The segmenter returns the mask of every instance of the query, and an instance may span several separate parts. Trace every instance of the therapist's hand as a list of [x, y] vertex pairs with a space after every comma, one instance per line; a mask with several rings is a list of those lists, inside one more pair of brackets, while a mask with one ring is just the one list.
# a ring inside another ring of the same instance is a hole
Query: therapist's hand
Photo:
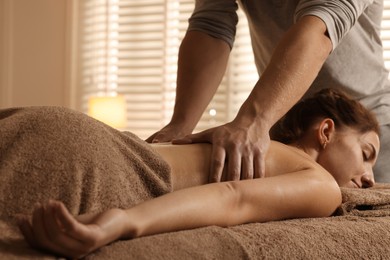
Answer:
[[146, 139], [145, 141], [149, 143], [157, 143], [170, 142], [174, 139], [179, 139], [185, 137], [185, 136], [190, 134], [191, 132], [190, 130], [186, 131], [185, 132], [184, 128], [179, 125], [172, 124], [168, 124], [163, 128]]
[[183, 144], [207, 142], [212, 144], [212, 150], [211, 171], [209, 179], [210, 182], [229, 181], [235, 180], [259, 178], [264, 177], [265, 173], [265, 156], [270, 144], [269, 130], [263, 130], [253, 124], [246, 127], [241, 126], [233, 122], [224, 125], [209, 129], [196, 134], [189, 135], [184, 138], [172, 141], [175, 144]]

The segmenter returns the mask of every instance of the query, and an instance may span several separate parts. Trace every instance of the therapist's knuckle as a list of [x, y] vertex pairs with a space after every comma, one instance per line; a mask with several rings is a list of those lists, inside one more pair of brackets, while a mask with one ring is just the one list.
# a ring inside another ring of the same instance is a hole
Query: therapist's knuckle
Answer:
[[212, 161], [214, 168], [214, 170], [218, 170], [222, 168], [223, 168], [224, 164], [224, 161], [220, 158], [214, 158]]
[[240, 178], [240, 173], [241, 173], [240, 169], [237, 168], [239, 167], [232, 167], [230, 170], [230, 175], [229, 173], [230, 179], [231, 180], [239, 180]]

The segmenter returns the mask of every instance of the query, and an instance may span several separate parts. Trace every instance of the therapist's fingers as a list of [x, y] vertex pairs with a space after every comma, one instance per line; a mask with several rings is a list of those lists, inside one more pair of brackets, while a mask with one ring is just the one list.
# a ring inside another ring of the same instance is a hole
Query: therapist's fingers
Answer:
[[162, 130], [154, 134], [145, 140], [146, 142], [151, 143], [156, 143], [169, 142], [173, 140], [171, 139], [177, 138], [177, 135], [171, 132], [163, 131]]
[[262, 142], [263, 143], [258, 143], [253, 150], [253, 156], [254, 174], [254, 178], [261, 178], [265, 177], [265, 169], [266, 171], [265, 163], [266, 155], [269, 148], [270, 140], [269, 142], [269, 139]]
[[225, 179], [224, 172], [225, 165], [226, 151], [224, 145], [224, 139], [222, 138], [219, 139], [217, 138], [214, 139], [217, 128], [211, 128], [195, 134], [188, 135], [180, 139], [176, 139], [171, 142], [174, 144], [180, 144], [203, 143], [211, 143], [212, 145], [211, 162], [210, 169], [209, 182], [219, 182]]
[[172, 140], [172, 143], [175, 144], [182, 144], [201, 143], [212, 143], [213, 141], [213, 137], [215, 128], [210, 128], [212, 129], [205, 130], [201, 132], [194, 134], [187, 135], [184, 137]]
[[155, 143], [170, 142], [175, 139], [179, 139], [182, 138], [191, 133], [190, 131], [186, 130], [184, 130], [181, 126], [173, 124], [168, 124], [160, 130], [152, 135], [146, 139], [146, 142], [151, 143]]
[[248, 155], [244, 155], [242, 158], [241, 175], [241, 179], [253, 179], [254, 175], [254, 160], [253, 156]]
[[225, 164], [226, 152], [224, 148], [220, 146], [216, 145], [213, 145], [212, 151], [211, 166], [210, 171], [209, 182], [219, 182], [223, 180], [223, 176]]
[[254, 168], [255, 166], [254, 173], [254, 177], [257, 178], [261, 178], [265, 177], [265, 155], [266, 154], [262, 153], [257, 156], [254, 157]]
[[228, 159], [228, 170], [227, 168], [228, 176], [228, 181], [235, 181], [240, 180], [241, 176], [241, 154], [237, 148], [234, 148], [229, 150]]
[[222, 126], [209, 129], [196, 134], [188, 135], [180, 139], [176, 139], [171, 142], [174, 144], [206, 143], [210, 143], [213, 145], [212, 152], [210, 182], [216, 182], [228, 180], [250, 179], [255, 178], [260, 178], [265, 176], [265, 165], [264, 161], [269, 143], [269, 139], [265, 138], [263, 142], [249, 143], [239, 135], [233, 138], [232, 131], [227, 125]]

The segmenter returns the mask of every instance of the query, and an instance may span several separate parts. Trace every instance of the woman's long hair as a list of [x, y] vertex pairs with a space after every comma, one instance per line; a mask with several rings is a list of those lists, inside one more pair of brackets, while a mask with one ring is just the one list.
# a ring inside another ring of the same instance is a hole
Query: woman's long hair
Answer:
[[380, 131], [378, 122], [374, 114], [367, 109], [359, 102], [347, 96], [346, 94], [339, 90], [327, 88], [318, 92], [313, 96], [300, 101], [282, 118], [275, 124], [270, 133], [272, 139], [287, 144], [292, 143], [300, 139], [309, 128], [314, 124], [316, 120], [323, 118], [331, 118], [334, 122], [336, 127], [346, 126], [356, 130], [362, 133], [373, 131], [379, 135]]

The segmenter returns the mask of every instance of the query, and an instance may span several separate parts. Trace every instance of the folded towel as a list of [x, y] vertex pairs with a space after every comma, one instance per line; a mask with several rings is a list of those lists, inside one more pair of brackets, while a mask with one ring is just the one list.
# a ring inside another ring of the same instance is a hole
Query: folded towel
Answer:
[[355, 216], [369, 217], [373, 217], [390, 216], [390, 183], [378, 183], [373, 188], [365, 189], [341, 188], [342, 194], [342, 200], [343, 202], [336, 212], [336, 215]]

